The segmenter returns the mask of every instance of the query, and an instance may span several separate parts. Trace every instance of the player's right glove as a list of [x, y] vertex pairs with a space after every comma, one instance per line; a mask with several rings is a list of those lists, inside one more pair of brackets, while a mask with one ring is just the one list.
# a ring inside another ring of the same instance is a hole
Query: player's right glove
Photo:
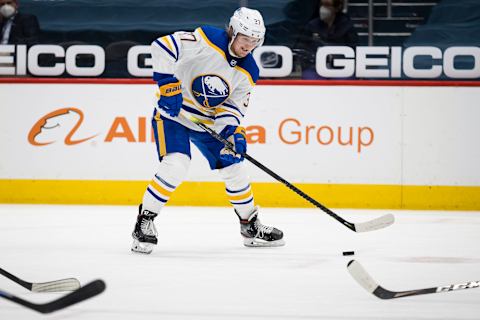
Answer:
[[220, 134], [223, 138], [227, 139], [233, 146], [234, 151], [225, 146], [224, 148], [220, 150], [220, 158], [225, 161], [231, 163], [236, 163], [240, 162], [244, 160], [243, 154], [246, 152], [247, 146], [245, 128], [241, 126], [237, 126], [227, 125]]
[[181, 82], [177, 78], [173, 77], [169, 77], [158, 81], [159, 90], [160, 96], [158, 102], [158, 106], [165, 111], [172, 117], [176, 117], [180, 112], [183, 100], [181, 85]]

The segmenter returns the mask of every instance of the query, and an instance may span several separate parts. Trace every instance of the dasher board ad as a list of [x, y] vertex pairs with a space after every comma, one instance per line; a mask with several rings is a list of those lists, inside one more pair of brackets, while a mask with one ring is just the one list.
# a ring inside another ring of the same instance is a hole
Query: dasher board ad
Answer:
[[[477, 122], [480, 117], [480, 91], [478, 87], [383, 87], [361, 86], [279, 86], [259, 85], [254, 89], [243, 124], [247, 129], [249, 154], [290, 181], [298, 183], [331, 184], [366, 184], [476, 186], [480, 185], [480, 142], [480, 127]], [[82, 84], [68, 83], [12, 84], [2, 83], [0, 87], [1, 104], [0, 137], [2, 152], [0, 163], [0, 179], [109, 180], [150, 180], [158, 162], [150, 121], [156, 101], [154, 84]], [[193, 157], [187, 181], [220, 181], [218, 174], [209, 170], [206, 160], [193, 148]], [[247, 162], [252, 182], [269, 182], [274, 180]]]

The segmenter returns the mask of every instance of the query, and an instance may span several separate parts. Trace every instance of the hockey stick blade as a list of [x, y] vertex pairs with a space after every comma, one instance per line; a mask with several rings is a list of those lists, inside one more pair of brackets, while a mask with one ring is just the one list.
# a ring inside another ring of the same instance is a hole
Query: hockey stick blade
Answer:
[[57, 292], [72, 291], [76, 290], [80, 288], [80, 283], [77, 279], [73, 278], [64, 279], [47, 282], [39, 283], [34, 283], [28, 282], [17, 277], [3, 269], [0, 268], [0, 274], [8, 278], [16, 283], [33, 292]]
[[381, 286], [372, 278], [358, 261], [352, 260], [347, 264], [347, 268], [352, 277], [366, 290], [381, 299], [391, 299], [412, 296], [436, 293], [446, 292], [458, 290], [477, 288], [480, 287], [480, 281], [474, 281], [463, 283], [444, 286], [410, 290], [406, 291], [391, 291], [386, 289]]
[[[391, 213], [372, 220], [361, 223], [352, 223], [344, 219], [332, 211], [286, 180], [258, 161], [248, 154], [243, 152], [241, 155], [250, 162], [261, 170], [268, 174], [275, 179], [306, 200], [332, 217], [354, 232], [366, 232], [381, 229], [389, 226], [394, 223], [394, 217]], [[195, 124], [209, 134], [214, 138], [225, 145], [226, 147], [235, 152], [234, 148], [231, 142], [230, 142], [221, 136], [215, 131], [196, 119], [197, 118], [190, 117], [182, 112], [180, 114], [185, 120]]]
[[64, 279], [47, 282], [41, 283], [32, 283], [32, 292], [58, 292], [73, 291], [78, 289], [81, 287], [80, 283], [77, 279], [73, 278]]
[[0, 297], [1, 297], [28, 308], [44, 314], [51, 313], [68, 307], [74, 304], [81, 302], [97, 295], [101, 293], [105, 290], [106, 286], [104, 281], [99, 279], [100, 280], [95, 280], [80, 288], [53, 301], [47, 303], [41, 304], [33, 303], [10, 294], [7, 292], [0, 290]]
[[355, 231], [358, 232], [367, 232], [385, 228], [393, 224], [394, 222], [394, 216], [391, 214], [387, 214], [369, 221], [358, 223], [354, 223]]

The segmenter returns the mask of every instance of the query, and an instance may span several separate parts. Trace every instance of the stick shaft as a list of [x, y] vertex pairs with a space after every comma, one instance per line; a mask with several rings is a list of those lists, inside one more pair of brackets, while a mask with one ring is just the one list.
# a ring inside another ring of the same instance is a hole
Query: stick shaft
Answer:
[[[355, 231], [355, 225], [347, 221], [314, 199], [279, 175], [246, 153], [243, 153], [242, 156], [260, 169], [268, 174], [275, 179], [283, 184], [306, 200], [326, 213], [350, 229]], [[216, 139], [221, 142], [230, 149], [235, 152], [234, 147], [229, 141], [225, 139], [212, 129], [202, 123], [194, 122], [196, 124]]]
[[20, 285], [29, 290], [33, 289], [32, 288], [32, 283], [30, 283], [19, 278], [13, 275], [5, 270], [0, 268], [0, 274], [6, 277]]

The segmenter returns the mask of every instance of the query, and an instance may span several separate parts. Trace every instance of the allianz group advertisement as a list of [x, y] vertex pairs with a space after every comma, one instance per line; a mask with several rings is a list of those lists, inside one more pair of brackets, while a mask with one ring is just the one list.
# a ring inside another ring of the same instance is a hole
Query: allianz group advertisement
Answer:
[[[257, 160], [289, 181], [296, 183], [342, 184], [382, 184], [480, 186], [480, 125], [480, 91], [478, 87], [439, 87], [258, 85], [253, 92], [244, 122], [249, 140], [248, 153]], [[142, 84], [16, 83], [0, 83], [0, 140], [2, 154], [0, 165], [0, 179], [107, 180], [149, 180], [156, 171], [157, 158], [150, 121], [155, 101], [155, 85]], [[187, 181], [220, 181], [218, 174], [209, 170], [205, 161], [195, 147]], [[248, 163], [252, 182], [268, 182], [273, 180], [259, 169]]]

